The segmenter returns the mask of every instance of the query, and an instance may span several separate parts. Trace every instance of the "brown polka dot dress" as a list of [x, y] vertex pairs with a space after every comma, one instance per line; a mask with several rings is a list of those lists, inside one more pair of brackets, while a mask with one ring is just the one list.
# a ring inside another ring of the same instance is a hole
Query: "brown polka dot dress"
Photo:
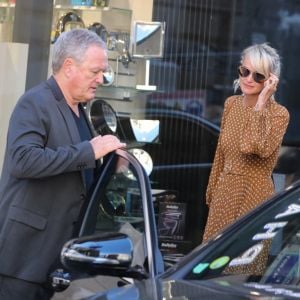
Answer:
[[289, 114], [286, 108], [282, 106], [272, 99], [263, 111], [256, 111], [251, 107], [245, 106], [243, 100], [243, 96], [232, 96], [225, 101], [224, 110], [221, 125], [221, 131], [206, 193], [206, 202], [209, 207], [209, 214], [204, 234], [203, 241], [208, 239], [217, 233], [226, 226], [255, 207], [274, 193], [274, 188], [271, 176], [277, 160], [281, 143], [289, 121]]

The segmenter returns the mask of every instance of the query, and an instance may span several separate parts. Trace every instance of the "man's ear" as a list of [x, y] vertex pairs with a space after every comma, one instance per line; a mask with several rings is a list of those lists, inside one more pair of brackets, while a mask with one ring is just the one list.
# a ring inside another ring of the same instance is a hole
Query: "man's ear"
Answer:
[[63, 70], [66, 77], [69, 78], [71, 77], [74, 71], [74, 65], [75, 67], [74, 60], [71, 58], [66, 58], [63, 64]]

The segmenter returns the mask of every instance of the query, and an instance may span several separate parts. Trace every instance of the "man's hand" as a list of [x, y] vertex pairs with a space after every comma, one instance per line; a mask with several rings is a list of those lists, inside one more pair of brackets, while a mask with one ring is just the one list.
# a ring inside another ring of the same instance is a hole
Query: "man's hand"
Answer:
[[93, 148], [95, 155], [95, 159], [97, 159], [101, 158], [110, 152], [115, 151], [115, 150], [126, 146], [126, 144], [125, 143], [121, 143], [119, 139], [116, 136], [112, 135], [106, 135], [102, 136], [100, 135], [98, 136], [93, 138], [90, 142]]

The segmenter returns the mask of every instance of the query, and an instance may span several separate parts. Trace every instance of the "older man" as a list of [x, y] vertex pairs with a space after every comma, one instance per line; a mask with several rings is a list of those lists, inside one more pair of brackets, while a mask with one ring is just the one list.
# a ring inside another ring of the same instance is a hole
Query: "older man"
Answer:
[[114, 135], [94, 136], [81, 104], [93, 99], [98, 85], [103, 83], [103, 73], [108, 65], [105, 43], [93, 32], [83, 29], [75, 29], [63, 33], [54, 44], [52, 65], [53, 75], [46, 81], [26, 92], [19, 100], [11, 116], [8, 132], [6, 151], [0, 185], [0, 299], [50, 299], [53, 292], [46, 283], [48, 275], [56, 268], [61, 247], [71, 236], [88, 189], [92, 182], [97, 160], [112, 151], [125, 146]]

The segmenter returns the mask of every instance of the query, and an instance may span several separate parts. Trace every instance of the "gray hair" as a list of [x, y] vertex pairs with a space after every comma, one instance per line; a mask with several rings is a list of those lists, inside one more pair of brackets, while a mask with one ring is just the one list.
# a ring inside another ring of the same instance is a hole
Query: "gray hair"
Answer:
[[[266, 78], [270, 76], [270, 72], [271, 73], [275, 74], [279, 79], [281, 70], [281, 62], [280, 57], [276, 50], [270, 46], [267, 43], [255, 44], [244, 49], [241, 55], [240, 63], [242, 64], [246, 57], [249, 59], [255, 70], [259, 73], [264, 74]], [[239, 83], [239, 79], [234, 79], [234, 91], [236, 92], [240, 85]]]
[[58, 38], [54, 44], [52, 56], [52, 68], [53, 74], [57, 73], [61, 68], [66, 58], [73, 58], [76, 62], [81, 63], [83, 60], [85, 53], [90, 46], [98, 46], [106, 51], [106, 45], [104, 41], [94, 32], [87, 29], [74, 29], [69, 31], [63, 32]]

